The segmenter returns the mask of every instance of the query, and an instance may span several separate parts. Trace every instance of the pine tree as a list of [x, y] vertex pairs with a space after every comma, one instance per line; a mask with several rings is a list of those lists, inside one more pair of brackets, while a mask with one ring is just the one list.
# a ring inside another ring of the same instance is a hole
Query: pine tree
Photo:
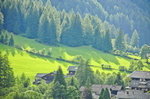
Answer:
[[71, 21], [68, 15], [67, 14], [63, 21], [62, 26], [62, 34], [61, 32], [60, 42], [63, 44], [67, 44], [68, 42], [68, 40], [70, 36], [70, 31], [69, 33], [70, 29]]
[[80, 86], [87, 85], [85, 84], [89, 85], [94, 83], [93, 77], [94, 77], [93, 71], [91, 69], [89, 64], [89, 60], [86, 61], [82, 59], [81, 58], [80, 62], [77, 72], [76, 77], [78, 78], [80, 85]]
[[41, 8], [37, 7], [37, 6], [35, 2], [33, 1], [32, 0], [30, 5], [32, 6], [28, 8], [30, 9], [27, 10], [26, 19], [27, 26], [26, 33], [27, 37], [32, 38], [37, 38], [38, 34], [38, 28], [40, 16], [40, 10], [39, 9]]
[[104, 98], [102, 99], [111, 99], [110, 94], [108, 89], [106, 88], [104, 92]]
[[141, 60], [140, 59], [137, 63], [137, 70], [143, 70], [144, 65], [143, 64]]
[[74, 86], [75, 85], [74, 78], [72, 76], [71, 80], [71, 84], [69, 85]]
[[147, 59], [148, 61], [148, 57], [147, 54], [150, 53], [150, 46], [149, 46], [146, 44], [144, 44], [141, 49], [140, 55], [142, 59]]
[[50, 19], [47, 15], [48, 11], [47, 11], [43, 12], [43, 13], [40, 19], [39, 29], [38, 38], [39, 36], [39, 41], [46, 44], [52, 45], [56, 45], [58, 41], [57, 38], [57, 32], [56, 25], [55, 21], [53, 17]]
[[84, 45], [91, 45], [93, 41], [93, 39], [94, 31], [93, 26], [90, 19], [90, 16], [87, 14], [84, 19], [83, 25], [83, 29], [84, 35], [83, 33], [84, 38], [83, 36], [84, 42], [83, 41]]
[[39, 41], [46, 44], [50, 44], [50, 37], [49, 30], [50, 26], [49, 25], [49, 21], [47, 17], [46, 15], [46, 18], [43, 14], [40, 19], [39, 30], [38, 35]]
[[123, 81], [120, 73], [118, 73], [116, 77], [115, 84], [123, 86], [124, 89], [124, 82]]
[[8, 35], [6, 33], [4, 40], [4, 44], [6, 44], [7, 45], [9, 41], [8, 39]]
[[0, 42], [4, 44], [4, 35], [1, 35], [1, 37]]
[[51, 27], [50, 32], [50, 44], [52, 45], [56, 45], [58, 43], [57, 36], [57, 29], [55, 21], [53, 17], [52, 17], [50, 21], [50, 29]]
[[105, 97], [104, 96], [104, 92], [105, 92], [104, 88], [102, 88], [99, 96], [99, 99], [104, 99]]
[[1, 29], [2, 31], [4, 21], [4, 17], [1, 11], [0, 14], [0, 35], [1, 33]]
[[65, 86], [59, 83], [60, 82], [55, 82], [53, 88], [52, 89], [52, 93], [53, 99], [66, 99], [66, 90]]
[[139, 36], [136, 30], [135, 29], [132, 35], [131, 41], [130, 45], [131, 43], [132, 46], [133, 47], [139, 48]]
[[85, 72], [85, 60], [81, 59], [80, 62], [79, 67], [78, 65], [78, 69], [76, 75], [76, 76], [79, 81], [80, 86], [85, 85], [86, 79], [85, 75], [86, 77]]
[[104, 49], [105, 52], [110, 52], [112, 49], [111, 37], [110, 36], [109, 30], [106, 30], [104, 38], [104, 46], [105, 44]]
[[0, 87], [5, 88], [6, 87], [10, 87], [14, 85], [15, 81], [15, 80], [12, 69], [9, 64], [9, 63], [7, 55], [2, 56], [1, 51], [0, 53]]
[[61, 32], [63, 32], [61, 38], [61, 42], [66, 45], [71, 46], [81, 46], [83, 43], [83, 33], [82, 20], [80, 15], [78, 12], [75, 16], [74, 13], [72, 13], [71, 20], [71, 25], [66, 29]]
[[59, 83], [65, 87], [66, 89], [66, 84], [63, 72], [62, 71], [61, 67], [59, 67], [59, 69], [57, 71], [54, 81], [54, 83], [58, 82]]
[[12, 33], [9, 41], [9, 46], [14, 46], [14, 40], [13, 35]]
[[95, 30], [94, 36], [94, 40], [93, 44], [92, 44], [94, 48], [101, 50], [103, 49], [103, 36], [101, 31], [100, 33], [100, 26], [99, 24]]
[[122, 30], [120, 29], [118, 33], [118, 35], [115, 41], [115, 47], [117, 50], [124, 51], [126, 50], [125, 45], [124, 38], [124, 34]]
[[86, 87], [89, 88], [91, 87], [91, 81], [90, 77], [88, 77], [85, 84]]

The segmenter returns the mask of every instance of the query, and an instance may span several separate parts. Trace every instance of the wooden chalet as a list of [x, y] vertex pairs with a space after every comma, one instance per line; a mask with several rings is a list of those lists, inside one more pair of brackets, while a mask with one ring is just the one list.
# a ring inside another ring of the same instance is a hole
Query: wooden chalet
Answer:
[[130, 84], [129, 87], [127, 87], [125, 91], [122, 91], [118, 92], [116, 98], [119, 99], [150, 99], [150, 93], [146, 93], [149, 91], [150, 91], [150, 71], [136, 71], [132, 72], [128, 77], [131, 78]]
[[39, 73], [35, 76], [35, 80], [34, 80], [33, 84], [40, 84], [41, 82], [41, 80], [45, 80], [47, 84], [48, 84], [53, 81], [54, 77], [56, 73], [57, 72], [53, 72], [49, 73]]
[[149, 91], [150, 91], [150, 71], [136, 71], [132, 72], [129, 76], [131, 79], [129, 87], [132, 89], [140, 90]]
[[125, 90], [127, 91], [122, 91], [118, 92], [117, 97], [116, 95], [116, 99], [150, 99], [150, 93], [144, 93], [144, 91], [140, 90]]

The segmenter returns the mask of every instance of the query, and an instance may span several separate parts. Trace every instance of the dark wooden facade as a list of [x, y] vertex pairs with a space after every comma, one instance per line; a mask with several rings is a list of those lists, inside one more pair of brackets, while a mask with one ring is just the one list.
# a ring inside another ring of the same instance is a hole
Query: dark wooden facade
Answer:
[[57, 72], [53, 72], [49, 73], [39, 73], [35, 76], [35, 80], [34, 80], [33, 84], [40, 84], [41, 82], [41, 80], [45, 80], [47, 84], [48, 84], [53, 81], [54, 77], [56, 73]]

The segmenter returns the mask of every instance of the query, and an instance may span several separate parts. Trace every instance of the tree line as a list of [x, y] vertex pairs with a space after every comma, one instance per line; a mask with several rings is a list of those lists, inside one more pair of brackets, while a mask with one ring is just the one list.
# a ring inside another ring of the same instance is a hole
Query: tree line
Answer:
[[[106, 52], [109, 52], [115, 49], [120, 50], [124, 50], [129, 48], [127, 48], [128, 42], [133, 42], [132, 43], [130, 49], [132, 50], [134, 47], [139, 48], [139, 40], [138, 33], [131, 38], [131, 41], [130, 40], [129, 36], [125, 36], [125, 35], [121, 29], [120, 30], [116, 28], [111, 25], [106, 21], [103, 22], [98, 16], [93, 16], [87, 13], [84, 17], [80, 17], [82, 16], [77, 12], [76, 14], [73, 10], [71, 12], [67, 13], [66, 14], [65, 10], [61, 11], [57, 11], [55, 7], [52, 6], [50, 1], [49, 0], [45, 3], [44, 3], [40, 0], [36, 1], [26, 0], [18, 1], [20, 0], [14, 0], [13, 2], [10, 0], [0, 1], [1, 5], [1, 11], [0, 15], [1, 29], [5, 29], [16, 34], [22, 35], [36, 40], [42, 43], [50, 45], [56, 45], [59, 43], [70, 46], [74, 47], [84, 45], [91, 45], [95, 48]], [[112, 43], [113, 39], [115, 39], [115, 44]]]

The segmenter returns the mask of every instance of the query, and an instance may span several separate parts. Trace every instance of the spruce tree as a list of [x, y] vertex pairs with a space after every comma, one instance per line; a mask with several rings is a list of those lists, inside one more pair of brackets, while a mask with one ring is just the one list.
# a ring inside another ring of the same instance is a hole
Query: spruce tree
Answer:
[[80, 15], [78, 12], [75, 16], [74, 14], [74, 12], [71, 17], [71, 24], [68, 28], [63, 31], [65, 33], [62, 33], [61, 40], [62, 43], [63, 41], [63, 44], [70, 46], [81, 46], [83, 43], [83, 33], [82, 20]]
[[97, 49], [102, 50], [103, 48], [103, 36], [101, 31], [100, 33], [100, 26], [99, 24], [95, 30], [94, 36], [93, 47]]
[[86, 61], [82, 59], [81, 58], [80, 62], [77, 72], [76, 76], [78, 79], [81, 87], [82, 86], [83, 86], [87, 84], [88, 86], [92, 84], [93, 83], [94, 83], [93, 77], [94, 77], [93, 71], [91, 69], [89, 64], [89, 60]]
[[40, 19], [39, 29], [38, 38], [39, 36], [39, 41], [46, 44], [51, 45], [56, 45], [58, 41], [57, 38], [57, 30], [55, 21], [53, 17], [51, 18], [50, 19], [47, 15], [48, 11], [45, 11], [42, 15]]
[[120, 85], [123, 86], [124, 89], [124, 83], [121, 76], [120, 72], [119, 72], [116, 77], [115, 83], [116, 85]]
[[13, 35], [12, 33], [9, 41], [9, 46], [14, 46], [14, 40]]
[[105, 92], [104, 88], [102, 88], [99, 96], [99, 99], [104, 99], [104, 92]]
[[37, 38], [38, 34], [38, 28], [40, 16], [40, 10], [39, 9], [41, 8], [37, 7], [37, 6], [35, 2], [31, 1], [32, 6], [27, 10], [26, 19], [27, 23], [26, 21], [27, 25], [26, 33], [27, 37], [32, 38]]
[[110, 94], [108, 89], [106, 88], [104, 92], [104, 98], [102, 99], [111, 99]]
[[112, 46], [110, 34], [109, 30], [106, 30], [104, 38], [104, 46], [105, 44], [104, 49], [105, 52], [110, 52], [112, 50]]
[[83, 36], [84, 42], [83, 40], [84, 45], [91, 45], [93, 41], [94, 30], [93, 27], [92, 22], [91, 24], [90, 16], [87, 14], [84, 19], [83, 26]]
[[85, 75], [86, 77], [85, 72], [85, 60], [81, 59], [80, 62], [79, 67], [78, 65], [78, 69], [76, 75], [76, 76], [79, 81], [80, 86], [85, 85], [86, 79]]
[[61, 67], [59, 67], [56, 74], [54, 81], [54, 83], [58, 82], [60, 84], [64, 86], [65, 86], [66, 89], [66, 84], [63, 72], [62, 71]]
[[126, 50], [125, 45], [124, 38], [124, 34], [122, 30], [120, 29], [118, 33], [118, 35], [115, 41], [115, 46], [116, 50], [125, 51]]
[[62, 44], [66, 44], [67, 46], [68, 40], [70, 37], [70, 31], [69, 33], [70, 29], [71, 21], [68, 15], [67, 14], [63, 21], [62, 26], [62, 31], [60, 39], [60, 41]]
[[50, 21], [50, 28], [49, 26], [50, 30], [49, 33], [50, 31], [50, 44], [52, 45], [56, 45], [58, 43], [57, 36], [57, 29], [55, 21], [53, 17], [52, 17]]
[[149, 46], [146, 44], [144, 44], [141, 49], [140, 55], [142, 59], [147, 59], [148, 61], [148, 57], [147, 54], [150, 53], [150, 46]]
[[133, 47], [139, 48], [139, 36], [136, 30], [135, 29], [132, 35], [131, 41], [130, 45], [131, 43], [132, 46]]
[[6, 33], [4, 40], [4, 44], [7, 45], [9, 41], [8, 36]]
[[1, 37], [0, 42], [4, 44], [4, 35], [1, 35]]
[[14, 85], [15, 81], [15, 80], [12, 69], [10, 66], [7, 55], [2, 56], [1, 51], [0, 54], [0, 87], [5, 88], [6, 87], [10, 87]]
[[38, 36], [39, 40], [41, 43], [50, 44], [50, 24], [48, 16], [44, 15], [44, 12], [40, 19], [39, 29]]
[[71, 80], [71, 84], [69, 85], [74, 86], [75, 85], [74, 78], [72, 76]]
[[0, 14], [0, 35], [1, 33], [1, 29], [2, 31], [4, 21], [4, 17], [1, 11]]
[[52, 89], [52, 93], [53, 99], [66, 99], [66, 90], [65, 86], [59, 83], [60, 82], [55, 82]]

